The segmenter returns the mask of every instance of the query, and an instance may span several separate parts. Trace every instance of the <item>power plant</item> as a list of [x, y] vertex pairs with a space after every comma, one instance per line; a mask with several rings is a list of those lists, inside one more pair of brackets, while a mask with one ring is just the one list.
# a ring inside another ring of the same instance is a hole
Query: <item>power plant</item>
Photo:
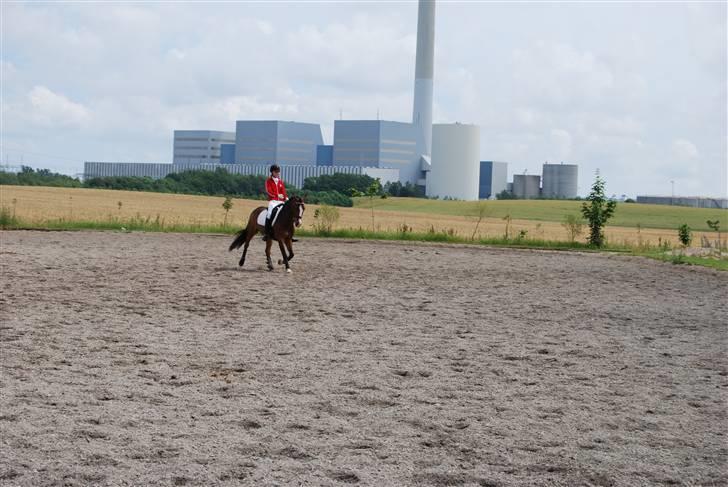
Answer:
[[[220, 167], [237, 174], [267, 174], [270, 164], [280, 164], [283, 179], [299, 188], [306, 177], [337, 173], [366, 174], [380, 179], [382, 183], [396, 181], [421, 187], [427, 196], [465, 200], [494, 197], [506, 187], [506, 164], [480, 160], [480, 128], [476, 125], [461, 123], [432, 125], [434, 78], [435, 0], [418, 0], [417, 43], [413, 99], [412, 122], [377, 120], [335, 120], [332, 145], [324, 145], [321, 128], [318, 124], [276, 120], [238, 120], [234, 132], [203, 130], [174, 130], [173, 162], [165, 164], [98, 162], [85, 162], [84, 173], [86, 178], [109, 176], [143, 176], [159, 178], [171, 173], [197, 169], [212, 170]], [[544, 192], [555, 197], [576, 197], [576, 170], [566, 173], [549, 169], [549, 175], [544, 174]], [[529, 198], [541, 196], [540, 181], [515, 176], [512, 190], [517, 197]]]

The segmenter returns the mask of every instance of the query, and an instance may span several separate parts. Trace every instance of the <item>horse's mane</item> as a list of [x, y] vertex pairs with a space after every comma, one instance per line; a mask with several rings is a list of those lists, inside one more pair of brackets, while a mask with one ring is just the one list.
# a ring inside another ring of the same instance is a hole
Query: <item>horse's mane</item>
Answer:
[[288, 223], [294, 219], [290, 217], [292, 210], [294, 200], [298, 197], [294, 196], [285, 201], [283, 205], [279, 211], [279, 216], [278, 214], [277, 222], [284, 222]]

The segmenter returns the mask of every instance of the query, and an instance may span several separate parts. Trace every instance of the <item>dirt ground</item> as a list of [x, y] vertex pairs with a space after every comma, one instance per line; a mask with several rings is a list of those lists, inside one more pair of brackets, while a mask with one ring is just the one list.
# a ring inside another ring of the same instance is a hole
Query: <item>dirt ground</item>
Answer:
[[227, 253], [230, 237], [198, 235], [1, 231], [0, 484], [9, 486], [78, 485], [564, 485], [728, 485], [728, 353], [728, 273], [620, 256], [448, 246], [304, 239], [296, 245], [292, 274], [264, 271], [263, 243], [256, 238], [244, 268], [237, 267], [238, 253]]

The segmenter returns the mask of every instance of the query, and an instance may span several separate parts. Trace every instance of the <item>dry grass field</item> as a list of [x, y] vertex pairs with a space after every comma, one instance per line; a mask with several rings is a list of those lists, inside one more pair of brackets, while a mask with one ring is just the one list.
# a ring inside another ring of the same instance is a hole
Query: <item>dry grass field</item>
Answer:
[[[222, 224], [225, 212], [222, 207], [223, 197], [215, 197], [91, 189], [18, 186], [1, 186], [0, 191], [0, 205], [14, 211], [17, 216], [25, 221], [41, 223], [45, 221], [62, 219], [71, 220], [95, 220], [124, 219], [139, 217], [163, 220], [167, 224]], [[396, 231], [405, 225], [418, 232], [424, 232], [432, 228], [438, 231], [453, 231], [464, 237], [471, 237], [476, 227], [477, 218], [470, 216], [462, 216], [403, 211], [387, 211], [375, 209], [375, 226], [377, 230]], [[607, 237], [611, 243], [636, 245], [641, 242], [656, 245], [661, 240], [677, 245], [677, 232], [673, 229], [636, 228], [608, 226], [606, 230]], [[515, 235], [522, 230], [528, 231], [528, 237], [547, 240], [567, 240], [567, 233], [559, 222], [520, 220], [511, 221], [511, 234]], [[371, 211], [366, 208], [340, 208], [341, 217], [337, 228], [372, 228]], [[262, 201], [235, 199], [228, 222], [235, 226], [242, 226], [253, 208], [262, 205]], [[504, 235], [506, 223], [502, 218], [485, 218], [478, 227], [476, 237], [499, 237]], [[304, 221], [305, 227], [311, 228], [316, 205], [309, 205]], [[714, 234], [694, 232], [694, 242], [698, 245], [702, 234], [714, 239]]]

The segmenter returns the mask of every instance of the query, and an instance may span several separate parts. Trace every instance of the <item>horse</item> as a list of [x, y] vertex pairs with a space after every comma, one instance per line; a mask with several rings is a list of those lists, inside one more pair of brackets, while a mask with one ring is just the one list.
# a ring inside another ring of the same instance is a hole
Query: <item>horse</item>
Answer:
[[[272, 227], [272, 237], [267, 235], [265, 252], [269, 272], [274, 269], [271, 258], [271, 248], [274, 240], [278, 242], [283, 259], [279, 263], [285, 264], [286, 272], [291, 273], [289, 262], [294, 256], [292, 244], [295, 228], [301, 226], [305, 205], [303, 199], [299, 196], [293, 196], [280, 206], [277, 217]], [[253, 210], [249, 217], [247, 226], [238, 232], [234, 240], [229, 247], [229, 252], [244, 245], [243, 253], [239, 262], [239, 266], [243, 266], [250, 241], [259, 232], [265, 235], [265, 229], [263, 225], [259, 225], [257, 220], [261, 212], [267, 211], [267, 207], [258, 207]]]

